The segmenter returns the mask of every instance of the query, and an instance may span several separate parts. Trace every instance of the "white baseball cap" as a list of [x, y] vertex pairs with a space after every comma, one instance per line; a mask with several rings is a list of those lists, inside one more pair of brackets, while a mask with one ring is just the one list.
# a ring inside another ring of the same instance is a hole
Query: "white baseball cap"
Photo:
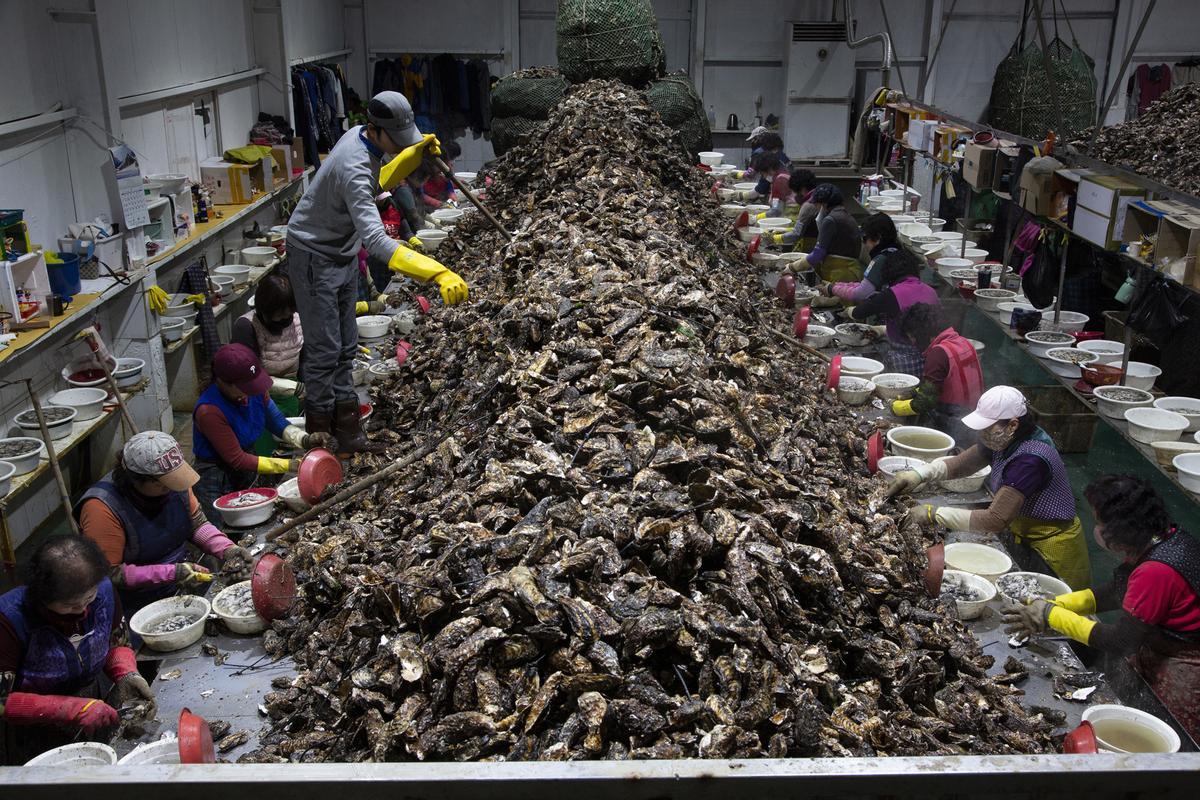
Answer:
[[981, 431], [1001, 420], [1015, 419], [1024, 416], [1028, 409], [1027, 401], [1023, 394], [1013, 386], [995, 386], [983, 393], [978, 402], [975, 411], [963, 417], [962, 423], [973, 430]]

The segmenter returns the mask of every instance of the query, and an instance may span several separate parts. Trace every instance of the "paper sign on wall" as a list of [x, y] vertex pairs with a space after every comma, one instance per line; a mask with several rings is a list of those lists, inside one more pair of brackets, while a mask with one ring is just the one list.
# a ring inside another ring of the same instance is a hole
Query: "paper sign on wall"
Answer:
[[112, 166], [126, 228], [133, 228], [146, 225], [150, 223], [140, 169], [136, 155], [133, 150], [124, 144], [109, 148]]

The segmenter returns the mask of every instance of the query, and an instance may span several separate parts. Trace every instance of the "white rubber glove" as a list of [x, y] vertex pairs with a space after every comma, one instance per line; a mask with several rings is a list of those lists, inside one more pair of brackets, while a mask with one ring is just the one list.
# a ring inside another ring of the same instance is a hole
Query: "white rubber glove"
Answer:
[[304, 450], [305, 431], [298, 426], [294, 425], [288, 425], [283, 431], [280, 437], [285, 443], [294, 449], [299, 450]]
[[947, 506], [935, 508], [934, 517], [938, 523], [950, 530], [961, 531], [972, 530], [970, 521], [971, 511], [967, 509]]
[[269, 392], [272, 397], [291, 397], [295, 396], [299, 385], [296, 380], [284, 378], [272, 378], [272, 385]]

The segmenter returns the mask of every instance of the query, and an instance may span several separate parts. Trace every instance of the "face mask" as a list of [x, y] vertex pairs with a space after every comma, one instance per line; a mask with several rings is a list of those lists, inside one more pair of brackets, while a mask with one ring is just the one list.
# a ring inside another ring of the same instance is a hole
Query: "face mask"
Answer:
[[278, 322], [266, 319], [260, 314], [255, 313], [259, 321], [269, 333], [275, 336], [281, 335], [292, 323], [292, 317]]
[[1008, 431], [1007, 427], [994, 427], [981, 432], [980, 437], [981, 443], [990, 450], [997, 452], [1003, 451], [1012, 441], [1012, 434]]

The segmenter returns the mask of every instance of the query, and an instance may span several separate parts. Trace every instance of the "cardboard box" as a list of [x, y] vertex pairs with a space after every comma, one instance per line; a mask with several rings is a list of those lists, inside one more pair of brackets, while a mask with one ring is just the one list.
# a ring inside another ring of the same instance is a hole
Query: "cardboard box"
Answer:
[[297, 136], [293, 138], [290, 144], [291, 156], [291, 162], [294, 167], [298, 167], [302, 169], [306, 164], [304, 154], [303, 139]]
[[932, 152], [933, 138], [933, 132], [938, 123], [934, 120], [920, 119], [915, 119], [910, 121], [908, 129], [908, 141], [909, 147], [915, 150], [925, 152]]
[[1121, 225], [1118, 230], [1123, 229], [1125, 210], [1130, 203], [1145, 198], [1146, 190], [1115, 177], [1091, 174], [1081, 178], [1078, 193], [1078, 204], [1100, 215], [1120, 221]]
[[252, 165], [250, 174], [254, 194], [271, 191], [274, 187], [274, 161], [273, 156], [267, 155], [257, 163]]
[[291, 179], [293, 175], [293, 164], [291, 147], [287, 145], [274, 145], [272, 148], [272, 155], [275, 165], [274, 180], [276, 185], [287, 181]]
[[936, 127], [933, 134], [934, 138], [932, 152], [935, 159], [943, 163], [950, 163], [954, 160], [953, 155], [956, 143], [964, 139], [969, 140], [972, 132], [965, 127], [943, 123]]
[[994, 170], [997, 148], [991, 146], [968, 143], [965, 149], [962, 170], [963, 180], [971, 186], [977, 189], [990, 189], [993, 184]]
[[1140, 242], [1141, 238], [1146, 236], [1157, 237], [1161, 220], [1173, 211], [1171, 204], [1161, 201], [1150, 201], [1142, 200], [1133, 202], [1128, 205], [1121, 233], [1122, 242], [1133, 244]]
[[1019, 187], [1011, 184], [1013, 167], [1019, 151], [1017, 147], [1001, 147], [996, 150], [994, 158], [992, 186], [993, 191], [1006, 195], [1018, 200], [1020, 199]]
[[1168, 215], [1161, 218], [1155, 255], [1156, 261], [1161, 262], [1163, 258], [1171, 260], [1191, 256], [1194, 262], [1200, 251], [1200, 216], [1192, 215]]
[[1053, 171], [1042, 173], [1034, 172], [1028, 169], [1023, 169], [1021, 175], [1018, 189], [1021, 206], [1031, 213], [1041, 216], [1049, 216], [1053, 213], [1054, 203], [1055, 175]]
[[215, 157], [202, 161], [200, 166], [202, 183], [207, 184], [211, 189], [213, 202], [217, 204], [248, 204], [252, 199], [254, 187], [251, 174], [256, 166], [261, 180], [261, 164], [251, 165], [232, 163]]
[[1079, 204], [1075, 209], [1072, 227], [1072, 231], [1084, 239], [1106, 250], [1117, 250], [1121, 244], [1120, 235], [1122, 228], [1113, 218], [1101, 215]]

